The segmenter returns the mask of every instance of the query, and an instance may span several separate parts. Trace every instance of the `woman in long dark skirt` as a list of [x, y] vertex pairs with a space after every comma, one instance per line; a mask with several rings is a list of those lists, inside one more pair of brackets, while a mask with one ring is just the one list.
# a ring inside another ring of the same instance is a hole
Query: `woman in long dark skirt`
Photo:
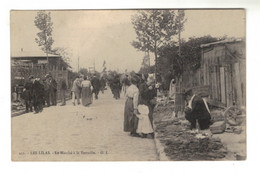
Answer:
[[138, 125], [138, 119], [136, 115], [138, 112], [138, 108], [137, 110], [138, 103], [139, 91], [137, 87], [138, 79], [138, 77], [134, 76], [132, 76], [130, 80], [131, 84], [128, 88], [126, 92], [126, 98], [124, 113], [124, 131], [126, 132], [130, 132], [130, 135], [133, 136], [139, 136], [136, 132]]
[[84, 79], [81, 84], [82, 90], [81, 94], [82, 96], [81, 95], [82, 100], [82, 104], [83, 106], [87, 106], [91, 104], [92, 102], [92, 88], [91, 90], [92, 86], [91, 83], [85, 75]]

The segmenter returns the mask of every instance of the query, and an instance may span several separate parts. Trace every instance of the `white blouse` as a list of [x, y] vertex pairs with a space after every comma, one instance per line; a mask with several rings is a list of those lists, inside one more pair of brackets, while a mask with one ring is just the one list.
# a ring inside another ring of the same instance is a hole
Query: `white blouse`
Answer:
[[127, 89], [126, 93], [126, 97], [131, 98], [133, 99], [134, 109], [137, 109], [138, 104], [139, 90], [135, 85], [130, 85]]
[[90, 87], [91, 86], [91, 82], [89, 80], [85, 80], [81, 82], [81, 87]]

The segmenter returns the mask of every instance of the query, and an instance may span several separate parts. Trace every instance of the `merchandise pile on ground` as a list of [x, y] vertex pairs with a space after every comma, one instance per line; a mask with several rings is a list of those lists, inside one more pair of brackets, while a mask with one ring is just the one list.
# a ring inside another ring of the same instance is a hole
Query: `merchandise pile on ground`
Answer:
[[172, 114], [174, 108], [172, 104], [168, 104], [166, 105], [160, 105], [155, 108], [154, 115], [154, 121], [155, 127], [156, 137], [160, 142], [164, 148], [164, 151], [167, 157], [171, 160], [220, 160], [225, 157], [227, 153], [226, 149], [219, 138], [213, 138], [209, 130], [200, 131], [196, 130], [191, 131], [189, 128], [189, 123], [184, 117], [174, 118]]

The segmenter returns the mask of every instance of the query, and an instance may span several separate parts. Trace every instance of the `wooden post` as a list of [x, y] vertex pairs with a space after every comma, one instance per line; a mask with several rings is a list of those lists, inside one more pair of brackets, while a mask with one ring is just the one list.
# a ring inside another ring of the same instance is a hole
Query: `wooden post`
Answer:
[[224, 67], [220, 67], [220, 80], [221, 94], [221, 102], [225, 104], [226, 104], [226, 95], [225, 80], [225, 74]]
[[236, 84], [237, 92], [237, 98], [236, 102], [239, 107], [243, 106], [242, 105], [242, 96], [241, 83], [240, 74], [239, 67], [239, 63], [235, 63], [234, 65], [235, 75]]
[[226, 75], [226, 86], [227, 90], [226, 88], [227, 96], [227, 107], [232, 106], [232, 84], [231, 73], [232, 73], [231, 69], [231, 65], [230, 64], [227, 68]]

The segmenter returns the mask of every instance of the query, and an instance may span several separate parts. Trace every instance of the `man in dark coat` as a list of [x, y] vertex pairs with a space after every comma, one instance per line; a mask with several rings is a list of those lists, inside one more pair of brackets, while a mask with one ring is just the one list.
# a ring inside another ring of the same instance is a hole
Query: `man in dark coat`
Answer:
[[94, 75], [91, 81], [91, 83], [93, 87], [93, 92], [95, 95], [95, 99], [98, 99], [98, 96], [100, 88], [100, 80], [95, 76], [97, 75]]
[[191, 89], [185, 92], [186, 101], [187, 99], [188, 103], [188, 104], [184, 111], [185, 113], [185, 117], [191, 124], [191, 129], [195, 129], [196, 127], [196, 121], [198, 121], [199, 127], [201, 130], [208, 129], [210, 124], [211, 124], [211, 120], [210, 122], [211, 117], [210, 115], [208, 106], [205, 100], [204, 101], [201, 97], [194, 94], [193, 93]]
[[32, 76], [30, 76], [28, 81], [25, 84], [22, 96], [25, 102], [26, 108], [26, 112], [29, 112], [29, 109], [31, 113], [32, 111], [32, 103], [33, 99], [32, 101], [33, 91], [33, 83], [32, 81], [34, 77]]
[[148, 114], [150, 122], [153, 127], [153, 110], [156, 104], [153, 100], [156, 96], [156, 90], [155, 85], [153, 80], [149, 78], [149, 80], [146, 79], [148, 79], [148, 75], [147, 74], [143, 74], [142, 77], [142, 81], [139, 86], [140, 98], [140, 102], [148, 106], [149, 110], [149, 114]]
[[120, 82], [120, 78], [119, 75], [115, 75], [115, 76], [112, 82], [113, 82], [114, 97], [115, 99], [119, 99], [120, 97], [121, 86], [122, 86]]
[[103, 94], [104, 92], [104, 90], [106, 86], [106, 82], [104, 78], [105, 77], [101, 77], [100, 82], [100, 88], [102, 92]]
[[34, 79], [33, 82], [33, 87], [32, 92], [33, 90], [32, 94], [33, 92], [33, 101], [34, 109], [35, 113], [38, 113], [42, 111], [43, 110], [43, 106], [42, 103], [43, 105], [44, 92], [44, 88], [43, 84], [41, 84], [39, 79]]

